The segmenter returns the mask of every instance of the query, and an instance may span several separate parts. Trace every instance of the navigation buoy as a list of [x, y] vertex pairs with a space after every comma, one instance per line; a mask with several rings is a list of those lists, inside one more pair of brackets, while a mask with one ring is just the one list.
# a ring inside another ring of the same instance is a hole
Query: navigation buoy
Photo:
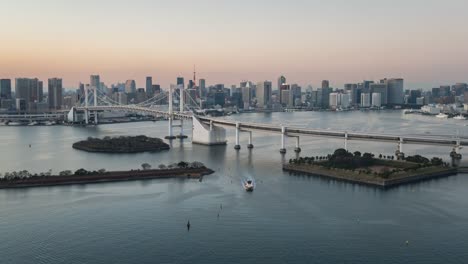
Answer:
[[191, 225], [189, 220], [187, 224], [187, 229], [189, 230]]

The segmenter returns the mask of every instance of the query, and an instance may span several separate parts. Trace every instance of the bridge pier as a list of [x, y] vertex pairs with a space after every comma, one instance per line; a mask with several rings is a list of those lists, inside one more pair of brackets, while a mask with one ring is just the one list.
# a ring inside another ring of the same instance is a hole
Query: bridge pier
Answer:
[[283, 126], [281, 128], [281, 146], [280, 153], [282, 154], [286, 154], [285, 142], [286, 138], [286, 128], [287, 127]]
[[247, 147], [249, 149], [253, 149], [254, 147], [253, 143], [252, 142], [252, 131], [248, 131], [249, 133], [249, 141]]
[[[97, 87], [95, 86], [93, 87], [94, 91], [94, 107], [97, 107], [98, 106], [97, 99]], [[96, 111], [94, 111], [94, 124], [97, 125], [98, 123], [98, 112]]]
[[168, 125], [168, 129], [169, 135], [165, 137], [165, 139], [172, 140], [176, 138], [173, 134], [173, 116], [174, 118], [173, 111], [173, 88], [171, 84], [169, 91], [169, 112]]
[[240, 123], [238, 122], [236, 123], [235, 138], [236, 136], [235, 140], [235, 144], [234, 149], [239, 150], [241, 149], [240, 142], [239, 143], [240, 129]]
[[300, 147], [300, 138], [298, 135], [296, 138], [296, 146], [294, 151], [297, 153], [300, 153], [302, 151]]
[[452, 167], [459, 167], [461, 162], [462, 156], [460, 153], [461, 146], [460, 144], [460, 140], [458, 140], [457, 143], [458, 144], [454, 146], [452, 151], [450, 152], [451, 162]]
[[183, 119], [180, 119], [180, 134], [175, 137], [182, 139], [188, 138], [188, 136], [186, 135], [184, 135], [184, 130], [183, 126], [184, 124]]
[[346, 131], [345, 133], [344, 148], [347, 152], [348, 150], [348, 134]]
[[397, 151], [395, 153], [397, 160], [403, 160], [405, 159], [405, 155], [403, 151], [403, 149], [404, 139], [402, 138], [399, 139], [398, 147]]

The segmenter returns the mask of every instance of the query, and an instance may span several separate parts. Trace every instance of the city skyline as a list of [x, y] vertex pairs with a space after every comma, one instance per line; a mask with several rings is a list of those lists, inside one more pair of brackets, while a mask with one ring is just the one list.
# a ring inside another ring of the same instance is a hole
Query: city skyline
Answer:
[[112, 1], [41, 1], [21, 0], [13, 2], [0, 1], [0, 8], [5, 12], [0, 18], [0, 23], [8, 26], [0, 29], [3, 39], [0, 49], [0, 77], [12, 79], [22, 77], [45, 79], [56, 77], [63, 78], [65, 88], [76, 88], [80, 82], [86, 82], [91, 74], [99, 74], [106, 83], [124, 82], [129, 79], [135, 79], [138, 87], [145, 87], [145, 76], [153, 76], [153, 81], [166, 88], [180, 75], [190, 80], [194, 64], [196, 64], [199, 78], [207, 79], [210, 84], [220, 83], [237, 84], [244, 79], [256, 82], [267, 80], [274, 82], [281, 75], [304, 87], [309, 84], [319, 88], [322, 79], [330, 80], [333, 87], [341, 87], [345, 84], [365, 80], [376, 80], [383, 76], [404, 77], [408, 89], [427, 89], [449, 83], [466, 82], [468, 63], [465, 59], [468, 55], [468, 30], [464, 25], [464, 11], [468, 6], [465, 1], [424, 1], [376, 3], [362, 0], [351, 3], [308, 1], [296, 1], [292, 4], [281, 1], [239, 1], [219, 4], [213, 1]]

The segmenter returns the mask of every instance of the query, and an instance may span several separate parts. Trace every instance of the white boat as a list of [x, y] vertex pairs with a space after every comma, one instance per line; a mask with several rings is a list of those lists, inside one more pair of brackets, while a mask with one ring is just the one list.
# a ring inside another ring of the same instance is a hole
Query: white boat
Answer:
[[34, 121], [31, 122], [27, 125], [30, 126], [35, 126], [39, 124], [38, 122]]
[[45, 122], [46, 127], [47, 126], [51, 126], [56, 124], [56, 122], [54, 121], [49, 121]]
[[244, 183], [244, 189], [248, 192], [252, 192], [254, 189], [254, 184], [252, 180], [246, 180]]
[[10, 122], [9, 121], [8, 126], [20, 126], [23, 124], [20, 122]]
[[440, 114], [436, 115], [436, 118], [448, 118], [448, 115], [447, 115], [443, 113], [438, 113]]
[[459, 120], [466, 120], [466, 118], [462, 115], [461, 114], [459, 115], [454, 117], [454, 119]]

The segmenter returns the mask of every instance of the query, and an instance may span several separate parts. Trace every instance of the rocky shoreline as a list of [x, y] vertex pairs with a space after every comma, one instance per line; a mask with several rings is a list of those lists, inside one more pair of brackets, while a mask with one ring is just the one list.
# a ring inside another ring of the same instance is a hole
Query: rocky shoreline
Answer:
[[44, 187], [43, 186], [71, 185], [78, 184], [101, 183], [142, 180], [170, 178], [199, 179], [204, 176], [214, 173], [214, 171], [208, 168], [204, 167], [202, 168], [180, 168], [168, 169], [146, 170], [114, 171], [100, 173], [94, 172], [85, 175], [51, 176], [35, 176], [23, 179], [4, 180], [0, 181], [0, 189], [15, 188]]

